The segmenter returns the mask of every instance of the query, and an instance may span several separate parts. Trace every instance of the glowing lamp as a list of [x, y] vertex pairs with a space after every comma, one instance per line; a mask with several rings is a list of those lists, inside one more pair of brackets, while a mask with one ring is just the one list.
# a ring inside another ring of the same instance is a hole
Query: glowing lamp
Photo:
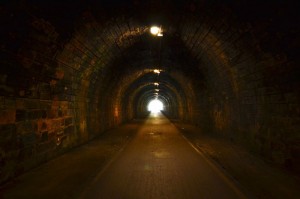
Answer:
[[160, 70], [156, 69], [153, 71], [153, 72], [157, 74], [160, 74]]
[[160, 32], [160, 28], [156, 26], [152, 26], [150, 29], [151, 34], [156, 35], [158, 35]]
[[155, 36], [161, 37], [164, 35], [162, 34], [163, 32], [161, 28], [162, 27], [153, 26], [150, 28], [150, 33], [154, 35]]

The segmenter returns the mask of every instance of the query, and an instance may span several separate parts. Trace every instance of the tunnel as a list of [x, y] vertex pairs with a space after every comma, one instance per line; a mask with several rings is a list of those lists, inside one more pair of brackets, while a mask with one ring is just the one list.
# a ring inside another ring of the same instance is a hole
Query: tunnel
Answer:
[[298, 178], [300, 173], [300, 95], [299, 43], [299, 2], [278, 0], [269, 1], [243, 0], [164, 0], [110, 0], [63, 1], [14, 0], [0, 2], [1, 21], [0, 98], [0, 184], [7, 184], [17, 177], [70, 151], [84, 145], [125, 124], [149, 117], [148, 103], [156, 99], [162, 102], [163, 106], [162, 114], [171, 121], [184, 123], [196, 127], [207, 136], [236, 145], [271, 165]]

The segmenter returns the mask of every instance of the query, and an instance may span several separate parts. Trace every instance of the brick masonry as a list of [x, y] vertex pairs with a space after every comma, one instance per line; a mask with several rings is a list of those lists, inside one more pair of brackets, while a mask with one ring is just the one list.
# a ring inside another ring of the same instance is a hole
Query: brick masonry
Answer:
[[[33, 5], [28, 5], [29, 10], [15, 5], [9, 5], [1, 9], [2, 30], [1, 34], [0, 85], [0, 184], [76, 146], [83, 144], [104, 132], [140, 114], [144, 115], [146, 104], [152, 95], [149, 81], [161, 81], [165, 93], [162, 99], [167, 103], [167, 114], [202, 127], [205, 132], [218, 135], [244, 147], [272, 162], [299, 173], [300, 146], [299, 69], [295, 54], [297, 30], [290, 21], [291, 27], [280, 28], [286, 18], [287, 10], [282, 10], [277, 18], [274, 14], [260, 12], [257, 19], [248, 18], [233, 7], [214, 6], [201, 10], [201, 6], [195, 8], [198, 12], [193, 9], [177, 15], [170, 12], [167, 18], [172, 20], [166, 28], [166, 36], [163, 37], [161, 55], [158, 52], [159, 41], [149, 38], [147, 24], [141, 22], [142, 18], [127, 18], [128, 14], [120, 11], [119, 16], [112, 17], [98, 12], [70, 10], [65, 13], [56, 13], [67, 17], [56, 20], [44, 8], [45, 13], [36, 11]], [[159, 78], [147, 74], [160, 61], [166, 75]]]

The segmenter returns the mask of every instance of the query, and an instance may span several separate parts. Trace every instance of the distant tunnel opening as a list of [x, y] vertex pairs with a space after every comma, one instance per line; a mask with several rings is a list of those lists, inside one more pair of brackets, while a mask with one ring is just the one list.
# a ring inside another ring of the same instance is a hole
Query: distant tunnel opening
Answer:
[[148, 108], [148, 112], [149, 111], [152, 113], [157, 113], [162, 111], [164, 110], [163, 106], [164, 107], [163, 103], [159, 100], [158, 99], [154, 99], [150, 101], [147, 107]]

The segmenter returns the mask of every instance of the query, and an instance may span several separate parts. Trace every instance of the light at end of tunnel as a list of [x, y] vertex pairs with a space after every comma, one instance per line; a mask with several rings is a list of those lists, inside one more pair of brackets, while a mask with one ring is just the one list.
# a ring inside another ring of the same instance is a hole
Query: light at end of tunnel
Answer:
[[151, 111], [151, 113], [157, 113], [163, 110], [163, 104], [160, 100], [156, 99], [155, 99], [151, 101], [150, 102], [148, 105], [148, 111]]
[[154, 83], [155, 86], [159, 86], [159, 83]]

